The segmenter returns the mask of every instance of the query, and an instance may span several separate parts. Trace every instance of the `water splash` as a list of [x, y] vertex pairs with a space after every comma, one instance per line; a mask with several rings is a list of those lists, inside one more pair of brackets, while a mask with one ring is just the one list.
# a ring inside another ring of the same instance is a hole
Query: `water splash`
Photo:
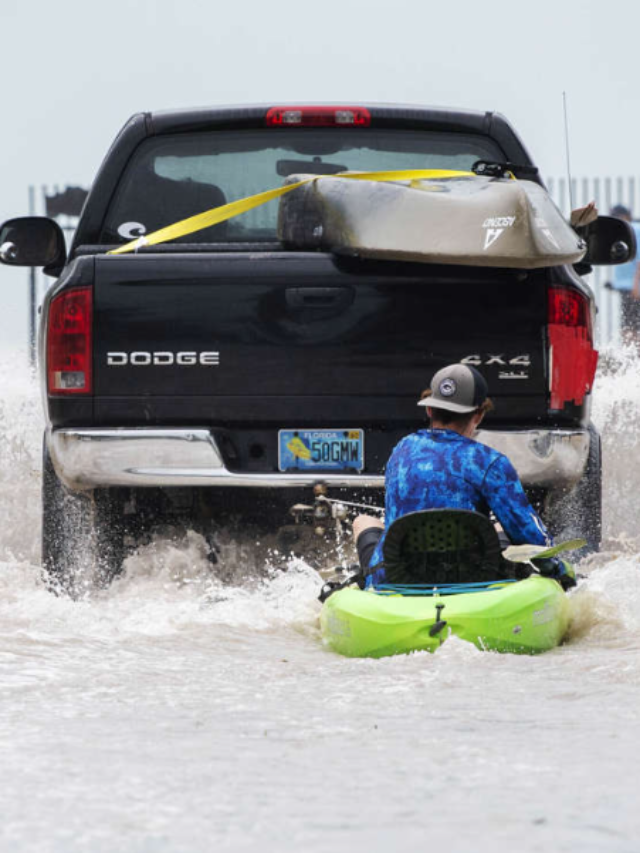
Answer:
[[[400, 841], [411, 847], [425, 842], [425, 806], [437, 819], [429, 824], [429, 841], [447, 845], [453, 825], [463, 849], [510, 850], [532, 837], [535, 849], [631, 850], [638, 831], [635, 791], [619, 781], [634, 778], [640, 657], [640, 569], [631, 504], [637, 461], [617, 458], [618, 446], [634, 447], [633, 426], [639, 422], [640, 402], [634, 376], [637, 362], [631, 357], [599, 377], [596, 417], [604, 435], [606, 550], [578, 567], [588, 576], [570, 596], [574, 619], [568, 644], [536, 658], [485, 653], [453, 637], [434, 655], [419, 653], [380, 660], [344, 659], [325, 650], [318, 636], [318, 573], [297, 559], [285, 566], [266, 539], [221, 535], [219, 565], [212, 565], [206, 540], [193, 530], [157, 533], [126, 560], [125, 573], [110, 586], [78, 601], [51, 595], [42, 584], [39, 564], [39, 477], [42, 422], [37, 391], [26, 372], [4, 367], [0, 419], [0, 735], [5, 785], [0, 795], [3, 818], [0, 845], [18, 851], [150, 850], [279, 849], [325, 850], [328, 838], [341, 849], [382, 849]], [[603, 792], [616, 790], [616, 797], [591, 795], [594, 777]], [[461, 795], [465, 803], [465, 825], [459, 824]], [[503, 792], [511, 792], [506, 824]]]
[[43, 424], [40, 396], [35, 380], [26, 367], [24, 354], [15, 350], [3, 353], [0, 369], [0, 461], [0, 561], [28, 561], [34, 563], [39, 560], [40, 548], [40, 516], [41, 447]]
[[[211, 565], [206, 541], [193, 530], [155, 536], [126, 560], [124, 574], [107, 590], [92, 593], [90, 601], [73, 605], [49, 595], [42, 585], [39, 566], [41, 437], [43, 426], [40, 397], [35, 378], [27, 371], [22, 354], [12, 352], [3, 362], [0, 374], [4, 392], [0, 401], [0, 512], [3, 520], [0, 535], [0, 600], [13, 608], [22, 599], [36, 622], [48, 609], [54, 620], [82, 611], [92, 620], [101, 611], [102, 617], [139, 630], [170, 631], [191, 623], [215, 623], [250, 626], [256, 630], [273, 630], [279, 625], [316, 630], [318, 573], [298, 559], [287, 563], [274, 550], [274, 541], [221, 532], [219, 565]], [[605, 636], [613, 623], [625, 619], [623, 630], [634, 632], [632, 594], [639, 568], [640, 543], [634, 494], [640, 475], [640, 360], [632, 348], [604, 351], [595, 387], [593, 416], [603, 440], [605, 539], [602, 552], [586, 560], [578, 569], [589, 577], [573, 598], [574, 618], [571, 633], [573, 640]]]
[[640, 552], [640, 532], [638, 528], [638, 508], [636, 495], [640, 478], [640, 359], [634, 346], [618, 349], [605, 348], [601, 354], [599, 371], [597, 375], [594, 390], [593, 420], [602, 437], [603, 462], [603, 499], [604, 549], [611, 547], [624, 550], [627, 554]]

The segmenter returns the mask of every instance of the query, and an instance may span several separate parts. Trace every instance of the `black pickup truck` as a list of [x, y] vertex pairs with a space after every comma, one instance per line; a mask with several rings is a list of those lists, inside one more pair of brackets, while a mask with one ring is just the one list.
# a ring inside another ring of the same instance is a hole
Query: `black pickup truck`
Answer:
[[[236, 514], [271, 525], [285, 522], [287, 506], [320, 491], [362, 502], [380, 499], [386, 459], [401, 436], [421, 426], [423, 415], [415, 403], [437, 369], [454, 360], [477, 366], [487, 378], [495, 409], [478, 438], [509, 455], [531, 497], [553, 529], [581, 533], [597, 549], [601, 536], [599, 436], [590, 422], [590, 394], [596, 359], [593, 347], [594, 299], [582, 276], [590, 263], [623, 262], [636, 248], [625, 224], [602, 217], [589, 227], [587, 256], [581, 265], [529, 270], [446, 266], [346, 257], [319, 251], [297, 251], [277, 240], [277, 201], [179, 240], [124, 255], [107, 254], [114, 248], [175, 221], [279, 185], [291, 174], [394, 169], [469, 169], [477, 160], [508, 165], [540, 183], [532, 158], [508, 122], [499, 114], [410, 107], [290, 107], [256, 106], [134, 114], [116, 138], [93, 183], [68, 254], [56, 222], [38, 217], [9, 220], [0, 231], [0, 259], [7, 264], [42, 267], [57, 279], [43, 301], [39, 355], [47, 409], [43, 483], [43, 564], [49, 575], [69, 585], [92, 552], [107, 577], [120, 569], [133, 532], [172, 512], [206, 529]], [[296, 454], [296, 440], [307, 450]]]

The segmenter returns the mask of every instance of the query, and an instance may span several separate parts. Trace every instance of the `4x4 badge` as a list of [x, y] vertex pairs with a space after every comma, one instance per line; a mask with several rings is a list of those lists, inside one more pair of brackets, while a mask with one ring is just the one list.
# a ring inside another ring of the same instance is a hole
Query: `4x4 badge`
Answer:
[[524, 353], [511, 357], [509, 357], [504, 354], [487, 354], [484, 356], [481, 354], [471, 354], [461, 359], [460, 363], [473, 366], [489, 366], [493, 365], [504, 366], [510, 366], [531, 367], [531, 357], [529, 353]]

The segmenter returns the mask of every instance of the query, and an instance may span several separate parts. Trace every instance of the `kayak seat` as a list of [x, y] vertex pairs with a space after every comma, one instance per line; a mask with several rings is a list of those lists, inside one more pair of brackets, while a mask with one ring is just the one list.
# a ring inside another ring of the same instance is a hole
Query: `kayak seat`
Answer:
[[386, 534], [383, 547], [383, 562], [387, 584], [443, 584], [470, 583], [516, 577], [515, 565], [503, 559], [498, 534], [487, 516], [472, 511], [435, 509], [409, 513], [393, 522]]

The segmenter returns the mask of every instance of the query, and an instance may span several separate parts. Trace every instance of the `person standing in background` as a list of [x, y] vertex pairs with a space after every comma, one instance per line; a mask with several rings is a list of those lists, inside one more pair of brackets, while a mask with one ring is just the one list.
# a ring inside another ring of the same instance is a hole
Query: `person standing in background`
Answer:
[[[640, 258], [636, 257], [635, 259], [624, 264], [614, 267], [611, 287], [620, 293], [621, 301], [621, 326], [623, 342], [640, 345]], [[610, 212], [611, 216], [619, 218], [631, 224], [635, 232], [640, 255], [640, 223], [633, 221], [630, 209], [622, 205], [615, 205]]]

